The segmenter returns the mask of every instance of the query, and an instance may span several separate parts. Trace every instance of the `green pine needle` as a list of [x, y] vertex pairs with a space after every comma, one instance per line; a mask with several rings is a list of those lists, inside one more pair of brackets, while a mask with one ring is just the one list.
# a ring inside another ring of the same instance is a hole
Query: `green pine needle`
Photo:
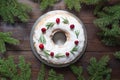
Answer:
[[45, 66], [46, 65], [42, 64], [40, 70], [40, 72], [39, 72], [37, 80], [45, 80]]
[[44, 10], [48, 8], [49, 7], [53, 6], [57, 1], [58, 0], [41, 0], [40, 7], [41, 10]]
[[14, 38], [12, 38], [12, 33], [8, 32], [0, 32], [0, 52], [2, 53], [6, 52], [6, 48], [5, 43], [14, 44], [15, 45], [19, 44], [19, 40], [18, 40]]
[[0, 59], [0, 76], [4, 77], [1, 79], [4, 80], [9, 80], [7, 79], [14, 80], [30, 80], [31, 72], [30, 65], [25, 63], [24, 58], [23, 57], [19, 57], [19, 62], [18, 67], [15, 63], [13, 57], [9, 56], [11, 57], [8, 57], [8, 59]]
[[64, 78], [62, 74], [57, 74], [52, 68], [49, 72], [48, 76], [48, 80], [64, 80]]
[[8, 0], [10, 1], [4, 0], [0, 0], [0, 15], [3, 20], [3, 21], [11, 23], [14, 23], [15, 22], [15, 18], [17, 18], [21, 21], [23, 22], [27, 22], [29, 17], [28, 14], [28, 12], [32, 11], [30, 10], [32, 9], [24, 4], [20, 3], [16, 0]]
[[98, 20], [97, 18], [94, 22], [100, 29], [101, 30], [99, 34], [101, 36], [102, 42], [106, 45], [111, 46], [115, 46], [120, 45], [120, 41], [119, 43], [120, 39], [120, 27], [118, 26], [120, 26], [119, 22], [120, 24], [120, 13], [119, 15], [120, 11], [120, 5], [113, 5], [115, 6], [103, 7], [105, 8], [101, 9], [102, 11], [97, 12]]
[[78, 67], [74, 65], [71, 65], [70, 68], [73, 73], [77, 76], [77, 80], [85, 80], [83, 76], [82, 77], [83, 69], [81, 66]]
[[103, 56], [99, 61], [95, 60], [97, 59], [95, 58], [94, 57], [90, 59], [90, 64], [87, 69], [88, 69], [88, 72], [90, 76], [89, 80], [105, 80], [103, 79], [108, 80], [110, 80], [110, 77], [111, 69], [106, 66], [109, 64], [107, 64], [109, 60], [109, 57], [107, 56]]
[[115, 53], [114, 56], [118, 59], [120, 59], [120, 51], [119, 51]]

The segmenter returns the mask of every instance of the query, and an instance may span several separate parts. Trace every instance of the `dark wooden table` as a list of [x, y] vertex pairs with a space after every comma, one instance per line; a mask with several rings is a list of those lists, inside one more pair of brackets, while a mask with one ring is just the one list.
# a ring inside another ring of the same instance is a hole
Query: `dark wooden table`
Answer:
[[[37, 78], [37, 76], [41, 66], [41, 62], [33, 55], [30, 45], [30, 32], [32, 28], [34, 23], [40, 16], [46, 12], [53, 10], [59, 9], [66, 10], [67, 10], [66, 6], [65, 6], [63, 1], [60, 2], [56, 4], [51, 8], [49, 8], [45, 11], [40, 11], [38, 3], [36, 3], [31, 0], [19, 0], [19, 1], [27, 4], [31, 6], [32, 7], [32, 11], [30, 15], [30, 18], [28, 23], [22, 23], [18, 22], [12, 25], [13, 24], [7, 24], [1, 21], [0, 24], [0, 31], [5, 32], [9, 32], [7, 31], [13, 32], [13, 37], [14, 37], [20, 40], [20, 45], [16, 46], [11, 45], [7, 45], [7, 50], [8, 50], [5, 55], [6, 57], [9, 56], [14, 56], [15, 58], [15, 62], [18, 62], [18, 57], [21, 55], [25, 57], [26, 62], [30, 63], [31, 64], [32, 74], [32, 80], [36, 80]], [[109, 67], [112, 68], [112, 80], [120, 80], [120, 61], [116, 60], [113, 55], [115, 51], [120, 50], [120, 48], [118, 47], [108, 47], [101, 43], [99, 36], [97, 36], [98, 31], [99, 33], [99, 28], [94, 25], [93, 22], [95, 18], [95, 17], [93, 14], [93, 6], [89, 7], [84, 5], [81, 11], [77, 13], [78, 12], [70, 11], [70, 12], [74, 14], [83, 21], [87, 30], [88, 42], [88, 44], [85, 53], [75, 64], [78, 65], [83, 66], [84, 71], [83, 75], [87, 78], [88, 76], [87, 71], [87, 67], [89, 63], [89, 59], [92, 57], [96, 57], [99, 60], [102, 56], [107, 55], [109, 55], [110, 56]], [[76, 78], [72, 73], [68, 67], [64, 68], [53, 68], [57, 73], [60, 73], [64, 75], [65, 79], [66, 80], [76, 80]], [[46, 67], [47, 73], [51, 68], [52, 67], [47, 66]], [[116, 0], [112, 0], [114, 1], [109, 3], [112, 4], [116, 2]]]

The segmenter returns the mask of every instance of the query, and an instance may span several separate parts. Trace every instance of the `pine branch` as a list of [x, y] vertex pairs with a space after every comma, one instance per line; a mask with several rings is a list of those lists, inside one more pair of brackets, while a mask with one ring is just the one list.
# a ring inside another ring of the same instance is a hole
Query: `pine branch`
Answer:
[[103, 79], [108, 80], [110, 80], [110, 77], [111, 69], [107, 67], [107, 64], [109, 60], [109, 57], [107, 56], [103, 56], [99, 61], [95, 60], [97, 59], [95, 58], [94, 57], [90, 59], [90, 64], [87, 69], [88, 69], [88, 72], [90, 76], [89, 80], [105, 80]]
[[64, 78], [62, 74], [58, 74], [52, 69], [50, 70], [48, 76], [49, 74], [48, 79], [49, 80], [64, 80]]
[[13, 57], [8, 57], [8, 59], [0, 59], [0, 76], [2, 76], [2, 80], [10, 79], [11, 80], [30, 80], [31, 72], [30, 65], [25, 63], [24, 58], [23, 57], [19, 57], [20, 62], [19, 63], [18, 68], [17, 66], [14, 62], [14, 61]]
[[119, 51], [115, 53], [114, 56], [118, 59], [120, 59], [120, 51]]
[[83, 76], [82, 77], [83, 70], [81, 66], [78, 67], [74, 65], [71, 65], [70, 68], [73, 73], [77, 76], [77, 80], [85, 80]]
[[58, 0], [41, 0], [40, 7], [41, 10], [44, 10], [48, 8], [49, 7], [53, 6], [57, 1]]
[[43, 63], [41, 66], [40, 72], [39, 72], [37, 80], [45, 80], [45, 65]]
[[81, 3], [80, 0], [64, 0], [65, 4], [67, 5], [68, 9], [72, 10], [75, 9], [75, 11], [80, 11], [81, 7]]
[[13, 34], [9, 32], [0, 32], [0, 52], [2, 53], [6, 52], [6, 50], [5, 43], [14, 44], [15, 45], [19, 44], [19, 41], [17, 39], [13, 38], [12, 37], [11, 35]]
[[19, 78], [21, 80], [30, 80], [31, 78], [31, 69], [29, 68], [30, 66], [30, 64], [26, 64], [24, 60], [24, 57], [20, 56], [19, 59], [20, 60], [18, 66], [19, 67], [21, 72], [20, 71]]
[[119, 40], [120, 42], [120, 26], [119, 28], [120, 24], [119, 25], [120, 21], [120, 13], [119, 15], [120, 11], [120, 5], [113, 5], [115, 6], [105, 7], [103, 8], [102, 11], [97, 12], [98, 19], [97, 19], [93, 22], [100, 28], [101, 32], [98, 34], [101, 36], [102, 42], [106, 45], [111, 46], [115, 46], [120, 45]]
[[0, 0], [0, 16], [2, 17], [3, 21], [11, 23], [14, 23], [15, 22], [15, 18], [17, 18], [21, 21], [23, 22], [27, 22], [29, 17], [28, 14], [28, 12], [32, 11], [30, 10], [32, 9], [24, 4], [20, 3], [16, 0], [8, 0], [10, 1], [4, 0]]

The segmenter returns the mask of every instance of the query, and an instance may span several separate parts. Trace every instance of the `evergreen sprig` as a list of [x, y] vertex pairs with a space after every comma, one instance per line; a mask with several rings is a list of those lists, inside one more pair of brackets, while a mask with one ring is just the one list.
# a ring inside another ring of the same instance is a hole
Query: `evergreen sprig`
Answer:
[[109, 57], [107, 56], [103, 56], [99, 61], [95, 60], [97, 59], [95, 58], [94, 57], [90, 59], [90, 64], [87, 69], [88, 69], [88, 72], [90, 76], [89, 80], [105, 80], [103, 79], [108, 80], [110, 80], [110, 77], [111, 69], [107, 67], [107, 64], [109, 60]]
[[85, 80], [83, 76], [82, 77], [83, 69], [81, 66], [78, 67], [74, 65], [71, 65], [70, 68], [73, 73], [77, 76], [77, 80]]
[[37, 80], [45, 80], [45, 66], [46, 65], [42, 64], [40, 70], [40, 72], [39, 72]]
[[24, 4], [20, 3], [16, 0], [0, 0], [0, 15], [2, 19], [6, 22], [14, 23], [15, 22], [15, 18], [17, 18], [21, 20], [19, 21], [26, 22], [27, 22], [29, 17], [28, 14], [28, 12], [32, 11], [30, 10], [32, 9]]
[[120, 59], [120, 51], [119, 51], [115, 53], [114, 56], [118, 59]]
[[54, 5], [58, 0], [41, 0], [40, 4], [40, 8], [41, 10], [45, 10], [45, 9]]
[[8, 80], [6, 79], [15, 80], [30, 80], [31, 74], [31, 72], [30, 65], [25, 63], [24, 58], [20, 56], [19, 59], [19, 63], [17, 66], [15, 63], [13, 57], [9, 56], [11, 57], [8, 57], [8, 59], [0, 59], [0, 76], [2, 76], [2, 80]]
[[52, 68], [49, 72], [48, 76], [48, 80], [64, 80], [64, 78], [62, 74], [57, 74]]
[[105, 7], [103, 8], [102, 11], [97, 12], [98, 19], [96, 19], [94, 23], [100, 28], [101, 32], [98, 34], [101, 36], [103, 44], [104, 43], [106, 44], [104, 45], [113, 46], [120, 45], [119, 40], [120, 42], [120, 23], [119, 25], [120, 21], [120, 13], [119, 15], [120, 11], [120, 5], [113, 5], [115, 6]]
[[13, 39], [11, 35], [13, 34], [10, 32], [0, 32], [0, 52], [3, 53], [6, 51], [5, 43], [14, 44], [15, 45], [19, 44], [19, 40], [18, 40], [14, 38]]

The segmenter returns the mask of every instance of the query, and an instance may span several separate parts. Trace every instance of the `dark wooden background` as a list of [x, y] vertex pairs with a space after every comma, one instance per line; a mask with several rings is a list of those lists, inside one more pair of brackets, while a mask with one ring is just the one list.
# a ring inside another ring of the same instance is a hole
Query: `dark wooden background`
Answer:
[[[16, 46], [10, 45], [7, 44], [7, 50], [8, 50], [5, 55], [5, 57], [9, 56], [13, 56], [15, 57], [15, 61], [16, 63], [18, 62], [18, 58], [20, 55], [24, 56], [26, 61], [31, 64], [32, 74], [32, 80], [36, 80], [37, 78], [37, 76], [41, 66], [41, 62], [33, 55], [30, 45], [30, 32], [32, 28], [34, 23], [37, 19], [38, 18], [43, 14], [49, 11], [54, 10], [60, 9], [61, 10], [68, 10], [65, 5], [63, 1], [64, 0], [62, 0], [58, 3], [57, 3], [52, 7], [48, 8], [47, 10], [43, 11], [40, 10], [39, 7], [38, 3], [36, 3], [31, 0], [19, 0], [19, 1], [27, 4], [31, 6], [32, 8], [32, 13], [31, 11], [29, 22], [27, 23], [16, 22], [15, 24], [9, 24], [5, 23], [2, 21], [0, 21], [0, 31], [3, 32], [9, 32], [9, 31], [13, 32], [13, 37], [14, 37], [20, 40], [20, 45]], [[83, 75], [87, 78], [88, 78], [87, 69], [86, 69], [89, 63], [89, 59], [92, 57], [96, 57], [99, 60], [102, 56], [107, 55], [109, 55], [111, 59], [110, 59], [109, 63], [109, 67], [112, 68], [112, 80], [120, 80], [120, 61], [116, 60], [113, 55], [115, 51], [120, 50], [120, 48], [118, 47], [108, 47], [101, 43], [99, 36], [97, 36], [98, 31], [99, 33], [99, 28], [96, 27], [93, 23], [94, 19], [96, 18], [93, 14], [93, 6], [86, 6], [84, 4], [80, 12], [70, 11], [72, 13], [78, 17], [78, 18], [82, 20], [85, 25], [87, 32], [88, 40], [88, 44], [85, 53], [75, 64], [79, 66], [83, 66], [84, 71]], [[65, 80], [76, 80], [76, 78], [72, 73], [69, 68], [70, 67], [65, 67], [67, 68], [52, 68], [58, 73], [64, 74]], [[51, 67], [47, 66], [46, 66], [46, 76]], [[115, 4], [117, 2], [115, 1], [120, 1], [118, 0], [113, 0], [109, 3], [111, 4]]]

